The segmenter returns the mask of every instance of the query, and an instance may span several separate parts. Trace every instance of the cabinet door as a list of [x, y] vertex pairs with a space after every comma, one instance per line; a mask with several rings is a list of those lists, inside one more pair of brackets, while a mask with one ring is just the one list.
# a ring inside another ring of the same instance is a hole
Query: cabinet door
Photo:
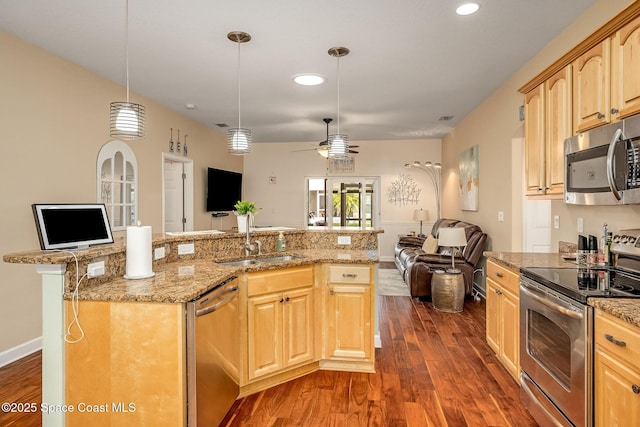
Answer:
[[597, 426], [616, 426], [620, 427], [629, 426], [636, 426], [640, 417], [640, 394], [635, 393], [640, 385], [640, 372], [630, 368], [625, 364], [619, 361], [608, 352], [596, 347], [595, 356], [595, 414]]
[[638, 17], [618, 31], [612, 39], [612, 64], [611, 68], [612, 78], [611, 109], [612, 118], [620, 119], [640, 112], [640, 17]]
[[572, 83], [571, 66], [569, 65], [557, 73], [545, 82], [545, 109], [546, 113], [545, 126], [545, 193], [559, 195], [564, 194], [564, 163], [565, 159], [564, 144], [565, 139], [572, 136]]
[[501, 301], [502, 309], [502, 326], [500, 336], [500, 340], [501, 346], [499, 355], [504, 366], [517, 381], [520, 373], [519, 360], [519, 298], [512, 294], [508, 291], [503, 289]]
[[499, 354], [500, 349], [499, 320], [502, 316], [500, 303], [501, 299], [501, 291], [493, 280], [487, 278], [486, 283], [486, 338], [488, 344], [496, 354]]
[[283, 299], [281, 294], [268, 294], [263, 296], [248, 298], [248, 374], [250, 380], [260, 376], [275, 372], [283, 368], [282, 342], [283, 332], [283, 309], [281, 300]]
[[609, 40], [607, 39], [594, 47], [573, 62], [573, 97], [574, 119], [574, 133], [578, 133], [583, 131], [610, 122], [610, 73]]
[[314, 354], [313, 350], [314, 346], [313, 309], [312, 288], [307, 288], [285, 293], [284, 296], [285, 301], [283, 305], [284, 313], [284, 360], [285, 366], [289, 366], [304, 362], [310, 361], [314, 359]]
[[544, 111], [544, 87], [541, 85], [525, 95], [525, 163], [526, 195], [540, 195], [544, 194], [544, 153], [545, 135], [544, 124], [545, 120]]
[[343, 285], [329, 284], [328, 288], [327, 303], [327, 338], [325, 351], [328, 357], [369, 359], [372, 355], [371, 290], [369, 285]]

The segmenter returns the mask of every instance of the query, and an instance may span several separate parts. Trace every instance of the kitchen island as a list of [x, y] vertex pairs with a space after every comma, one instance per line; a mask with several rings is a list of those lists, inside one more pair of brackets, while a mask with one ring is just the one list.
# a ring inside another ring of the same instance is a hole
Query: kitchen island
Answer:
[[[89, 403], [94, 411], [73, 412], [57, 411], [43, 415], [43, 425], [109, 425], [113, 423], [167, 425], [184, 425], [186, 421], [185, 303], [206, 292], [221, 281], [237, 275], [240, 289], [238, 303], [241, 358], [236, 374], [243, 396], [319, 369], [371, 372], [374, 366], [374, 299], [378, 257], [376, 236], [383, 230], [361, 229], [303, 230], [288, 229], [283, 232], [287, 240], [287, 252], [274, 254], [278, 230], [256, 231], [252, 236], [261, 240], [264, 255], [254, 255], [251, 259], [287, 255], [287, 261], [270, 261], [240, 266], [221, 263], [243, 258], [245, 233], [207, 233], [153, 236], [153, 250], [161, 248], [166, 256], [153, 260], [154, 278], [124, 280], [126, 246], [124, 241], [75, 253], [33, 251], [3, 256], [6, 262], [36, 264], [43, 277], [43, 401], [57, 408]], [[77, 288], [78, 319], [85, 336], [77, 343], [66, 343], [61, 339], [71, 324], [71, 341], [82, 336], [74, 319], [72, 299]], [[105, 275], [75, 282], [86, 273], [88, 263], [105, 262]], [[292, 311], [260, 304], [279, 293], [291, 303]], [[178, 255], [178, 246], [193, 244], [191, 254]], [[295, 357], [284, 360], [286, 343], [297, 352]], [[306, 279], [291, 282], [290, 277]], [[289, 323], [286, 316], [294, 313]]]

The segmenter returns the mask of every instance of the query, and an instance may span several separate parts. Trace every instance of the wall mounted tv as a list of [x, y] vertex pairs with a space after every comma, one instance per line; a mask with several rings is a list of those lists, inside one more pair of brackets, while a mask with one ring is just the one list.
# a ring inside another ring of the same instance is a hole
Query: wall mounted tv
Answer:
[[234, 206], [237, 201], [241, 200], [242, 182], [242, 174], [240, 173], [212, 168], [208, 168], [208, 174], [207, 197], [206, 201], [207, 211], [211, 212], [220, 211], [229, 211], [234, 210]]

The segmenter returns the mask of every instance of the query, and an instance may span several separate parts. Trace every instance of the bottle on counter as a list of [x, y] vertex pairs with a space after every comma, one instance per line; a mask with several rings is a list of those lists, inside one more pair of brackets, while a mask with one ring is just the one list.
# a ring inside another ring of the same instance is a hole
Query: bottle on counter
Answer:
[[593, 235], [589, 235], [588, 242], [588, 246], [587, 267], [596, 267], [598, 262], [598, 242], [597, 238]]
[[276, 241], [276, 251], [279, 252], [285, 252], [286, 250], [286, 241], [284, 236], [282, 232], [280, 232], [278, 237]]

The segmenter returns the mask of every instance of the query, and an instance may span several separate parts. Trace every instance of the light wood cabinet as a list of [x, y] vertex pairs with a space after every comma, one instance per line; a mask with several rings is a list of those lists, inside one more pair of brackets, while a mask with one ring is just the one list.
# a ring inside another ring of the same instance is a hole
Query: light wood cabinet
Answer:
[[571, 66], [567, 66], [533, 90], [525, 95], [525, 141], [526, 195], [531, 196], [540, 196], [561, 197], [564, 190], [564, 140], [572, 135], [571, 121], [571, 93], [572, 83]]
[[519, 353], [520, 348], [519, 333], [519, 277], [518, 273], [489, 260], [487, 264], [486, 296], [486, 337], [488, 345], [495, 351], [499, 359], [510, 374], [517, 382], [520, 374]]
[[248, 285], [247, 332], [248, 377], [250, 381], [271, 374], [276, 373], [293, 366], [314, 360], [313, 273], [312, 267], [308, 266], [248, 274]]
[[632, 325], [599, 310], [596, 310], [594, 331], [595, 339], [595, 376], [594, 381], [596, 426], [635, 426], [640, 418], [640, 368], [637, 363], [640, 358], [640, 329]]
[[611, 96], [611, 114], [613, 119], [621, 119], [640, 112], [640, 17], [637, 17], [618, 31], [611, 39], [611, 79], [612, 83]]
[[325, 323], [324, 353], [321, 367], [325, 369], [348, 370], [357, 370], [365, 372], [374, 372], [373, 361], [374, 357], [373, 338], [373, 267], [361, 265], [330, 265], [326, 267], [327, 281], [325, 287]]
[[609, 39], [605, 39], [576, 59], [573, 64], [573, 95], [574, 117], [574, 133], [578, 133], [610, 122], [610, 57], [609, 53], [610, 43]]

